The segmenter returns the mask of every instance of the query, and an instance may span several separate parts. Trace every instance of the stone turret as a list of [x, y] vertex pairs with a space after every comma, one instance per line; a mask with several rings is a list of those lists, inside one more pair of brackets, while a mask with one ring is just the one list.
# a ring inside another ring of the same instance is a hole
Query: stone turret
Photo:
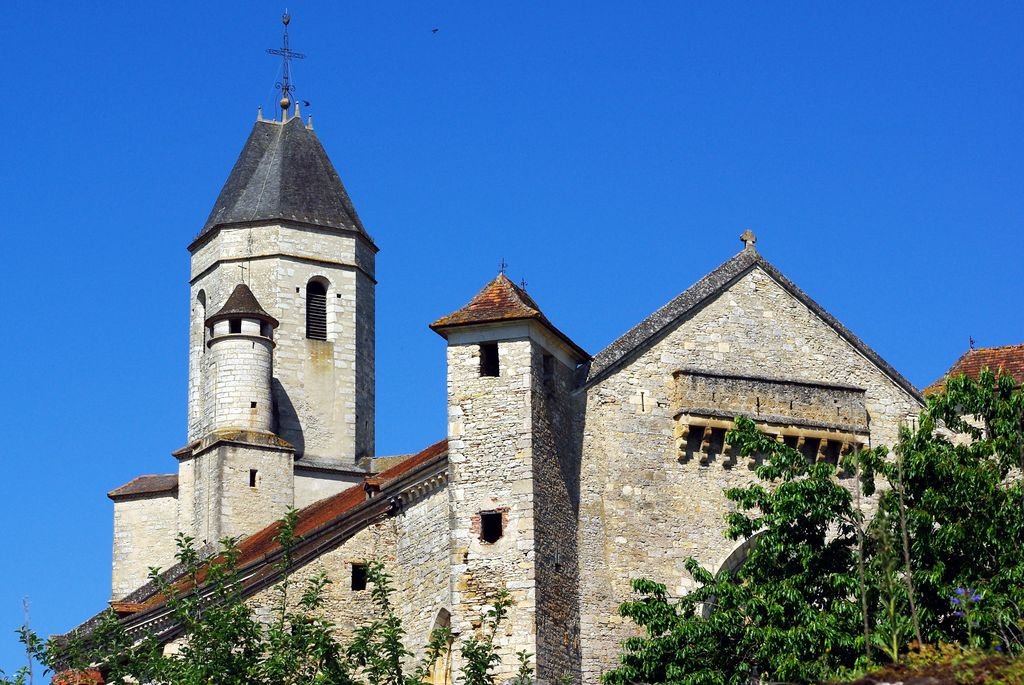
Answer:
[[272, 430], [273, 414], [271, 383], [273, 368], [273, 332], [279, 322], [264, 310], [246, 284], [238, 284], [220, 310], [206, 319], [208, 355], [205, 395], [206, 424], [212, 430], [238, 428], [268, 432]]
[[515, 652], [524, 649], [534, 656], [538, 682], [557, 682], [563, 675], [577, 681], [579, 615], [577, 607], [576, 519], [579, 461], [570, 387], [575, 368], [589, 356], [549, 322], [526, 292], [500, 273], [464, 307], [434, 323], [431, 328], [448, 340], [449, 470], [452, 575], [451, 628], [467, 635], [479, 625], [481, 615], [503, 587], [513, 598], [505, 635], [499, 638], [499, 680], [515, 675]]
[[178, 529], [201, 542], [212, 542], [253, 532], [281, 517], [294, 502], [294, 447], [275, 433], [272, 390], [274, 334], [279, 322], [265, 310], [247, 285], [238, 283], [220, 309], [203, 321], [207, 348], [202, 358], [203, 400], [202, 435], [174, 454], [179, 460]]

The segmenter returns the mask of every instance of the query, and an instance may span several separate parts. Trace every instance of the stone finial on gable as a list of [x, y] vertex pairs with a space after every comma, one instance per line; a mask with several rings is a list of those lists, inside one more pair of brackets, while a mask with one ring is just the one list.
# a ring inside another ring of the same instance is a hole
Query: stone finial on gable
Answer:
[[756, 251], [755, 244], [757, 239], [754, 233], [750, 229], [746, 229], [739, 239], [744, 243], [744, 250]]

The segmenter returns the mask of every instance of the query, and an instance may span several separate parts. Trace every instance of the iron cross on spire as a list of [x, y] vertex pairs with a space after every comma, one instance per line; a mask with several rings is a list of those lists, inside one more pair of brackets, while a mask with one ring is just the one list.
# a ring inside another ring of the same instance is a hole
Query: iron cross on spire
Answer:
[[290, 22], [290, 16], [286, 11], [281, 18], [284, 26], [282, 49], [267, 49], [267, 53], [272, 55], [281, 56], [283, 63], [283, 71], [282, 80], [275, 85], [283, 93], [279, 104], [282, 110], [282, 120], [287, 119], [287, 112], [292, 102], [292, 96], [294, 89], [290, 77], [290, 60], [295, 59], [304, 59], [305, 55], [291, 50], [289, 46], [288, 26]]

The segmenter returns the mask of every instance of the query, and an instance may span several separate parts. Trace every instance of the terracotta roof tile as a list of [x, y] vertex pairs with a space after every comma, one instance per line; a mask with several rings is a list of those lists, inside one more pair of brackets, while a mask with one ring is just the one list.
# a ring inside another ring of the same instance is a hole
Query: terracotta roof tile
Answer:
[[924, 391], [924, 395], [931, 395], [943, 391], [949, 378], [964, 375], [973, 379], [978, 377], [983, 368], [987, 368], [997, 374], [1005, 373], [1010, 375], [1019, 382], [1024, 382], [1024, 344], [1016, 344], [1007, 346], [971, 349], [962, 355], [944, 375], [929, 386]]
[[107, 496], [112, 499], [117, 499], [122, 497], [173, 492], [178, 486], [178, 476], [174, 473], [164, 475], [145, 475], [137, 477], [128, 483], [109, 492]]
[[544, 325], [566, 343], [572, 349], [584, 359], [589, 359], [589, 355], [567, 336], [552, 324], [541, 311], [539, 307], [523, 289], [513, 283], [503, 274], [499, 274], [471, 299], [466, 305], [452, 313], [439, 319], [430, 325], [431, 329], [446, 337], [444, 330], [453, 327], [522, 320], [536, 320]]
[[436, 329], [454, 326], [523, 319], [544, 319], [543, 315], [534, 301], [519, 287], [514, 284], [503, 274], [499, 274], [469, 301], [466, 305], [452, 313], [435, 321], [430, 327]]
[[[368, 498], [363, 482], [299, 510], [295, 531], [296, 536], [300, 538], [330, 523], [356, 507]], [[243, 568], [277, 551], [280, 545], [274, 539], [279, 530], [279, 522], [275, 522], [242, 540], [238, 545], [239, 556], [237, 568]], [[435, 458], [448, 453], [448, 440], [444, 439], [428, 447], [404, 461], [371, 478], [382, 487]], [[141, 604], [147, 610], [163, 604], [166, 598], [162, 593], [157, 593]], [[176, 591], [181, 592], [188, 589], [190, 582], [186, 579], [174, 584]], [[198, 575], [200, 583], [205, 582], [206, 569], [202, 569]]]

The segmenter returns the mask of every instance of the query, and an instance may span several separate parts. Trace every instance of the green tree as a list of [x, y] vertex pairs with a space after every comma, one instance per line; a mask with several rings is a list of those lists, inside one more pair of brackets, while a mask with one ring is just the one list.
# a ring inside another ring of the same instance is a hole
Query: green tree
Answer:
[[[896, 540], [906, 533], [910, 574], [903, 573], [914, 593], [903, 599], [903, 612], [919, 616], [923, 640], [931, 643], [958, 641], [984, 647], [999, 639], [1002, 628], [1021, 619], [1018, 609], [1024, 604], [1024, 494], [1020, 475], [1024, 460], [1024, 390], [1012, 377], [984, 370], [976, 380], [960, 377], [949, 380], [944, 393], [931, 397], [917, 424], [903, 428], [893, 457], [871, 453], [863, 458], [864, 489], [870, 493], [880, 479], [878, 514], [869, 527], [874, 538]], [[969, 621], [965, 620], [964, 595], [971, 601]], [[910, 612], [909, 601], [915, 601], [916, 612]], [[1013, 649], [1019, 646], [1008, 643], [1003, 648]]]
[[733, 540], [756, 540], [745, 563], [734, 573], [722, 572], [715, 578], [690, 558], [686, 565], [699, 587], [676, 603], [668, 601], [664, 586], [644, 580], [633, 582], [640, 599], [623, 604], [619, 612], [644, 628], [646, 635], [626, 641], [620, 667], [604, 675], [607, 685], [623, 685], [637, 681], [693, 684], [746, 683], [753, 676], [766, 675], [769, 679], [806, 682], [818, 680], [856, 661], [863, 647], [856, 550], [861, 519], [849, 490], [837, 481], [835, 467], [827, 462], [809, 463], [801, 453], [759, 432], [751, 421], [739, 417], [727, 440], [745, 456], [759, 455], [763, 460], [756, 470], [759, 481], [745, 487], [728, 489], [724, 493], [739, 509], [727, 515], [727, 536]]
[[[243, 579], [238, 570], [239, 551], [233, 540], [222, 540], [222, 550], [214, 559], [202, 560], [189, 537], [179, 536], [177, 558], [184, 570], [183, 580], [168, 583], [155, 568], [151, 571], [173, 620], [181, 626], [184, 636], [175, 652], [165, 654], [162, 643], [152, 636], [133, 639], [113, 612], [106, 612], [89, 632], [43, 643], [31, 631], [23, 630], [20, 638], [30, 652], [53, 672], [101, 667], [108, 683], [156, 683], [174, 685], [423, 685], [434, 663], [449, 649], [453, 637], [447, 627], [434, 631], [419, 663], [411, 663], [412, 652], [405, 646], [405, 631], [393, 603], [394, 585], [380, 560], [369, 564], [367, 576], [376, 613], [355, 631], [347, 645], [338, 641], [334, 624], [324, 615], [325, 592], [330, 582], [324, 574], [316, 574], [303, 584], [297, 597], [292, 579], [297, 513], [290, 510], [279, 523], [275, 540], [282, 546], [279, 567], [283, 577], [277, 586], [271, 622], [261, 622], [245, 598]], [[493, 639], [509, 608], [508, 595], [502, 592], [488, 614], [484, 634], [466, 639], [462, 647], [464, 682], [474, 685], [492, 685], [492, 667], [498, 662]], [[28, 673], [25, 667], [8, 678], [0, 672], [0, 685], [25, 685]]]

